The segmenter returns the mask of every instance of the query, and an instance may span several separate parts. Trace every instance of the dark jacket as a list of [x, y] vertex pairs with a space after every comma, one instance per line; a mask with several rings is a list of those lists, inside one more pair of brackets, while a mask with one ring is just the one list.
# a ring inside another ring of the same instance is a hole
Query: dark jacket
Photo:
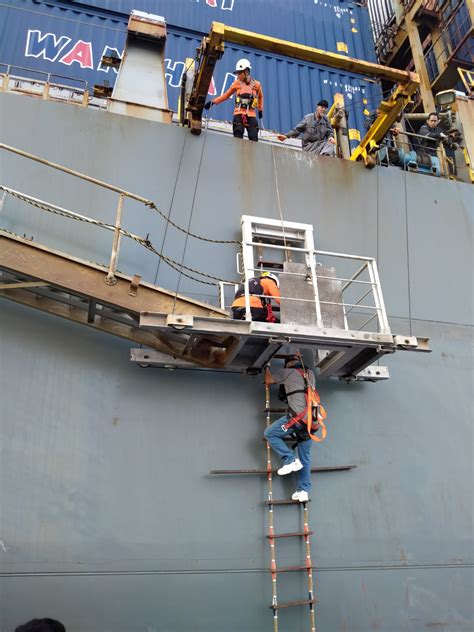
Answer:
[[294, 138], [301, 136], [303, 149], [314, 142], [326, 141], [330, 138], [334, 138], [334, 131], [327, 117], [324, 114], [320, 120], [317, 119], [314, 113], [310, 113], [303, 118], [291, 131], [286, 134], [287, 137]]
[[416, 151], [420, 153], [425, 153], [436, 156], [437, 152], [437, 148], [442, 138], [442, 131], [440, 127], [431, 128], [427, 124], [423, 124], [420, 128], [418, 134], [428, 138], [416, 138]]

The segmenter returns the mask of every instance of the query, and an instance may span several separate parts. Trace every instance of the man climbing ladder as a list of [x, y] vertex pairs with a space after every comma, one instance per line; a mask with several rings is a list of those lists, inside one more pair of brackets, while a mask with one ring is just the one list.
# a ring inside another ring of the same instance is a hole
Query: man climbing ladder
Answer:
[[[284, 396], [288, 403], [289, 411], [266, 428], [264, 435], [271, 447], [283, 459], [283, 465], [278, 471], [278, 475], [286, 475], [296, 471], [298, 475], [297, 488], [291, 498], [300, 502], [306, 502], [309, 498], [309, 493], [311, 489], [311, 450], [313, 441], [320, 441], [325, 438], [326, 430], [324, 425], [325, 411], [319, 404], [319, 397], [315, 388], [315, 377], [313, 371], [305, 368], [301, 355], [297, 354], [286, 359], [285, 368], [271, 372], [267, 366], [265, 373], [265, 385], [278, 384], [284, 389]], [[297, 442], [298, 458], [285, 442], [283, 437], [294, 436]], [[322, 434], [320, 438], [314, 434], [321, 426]]]

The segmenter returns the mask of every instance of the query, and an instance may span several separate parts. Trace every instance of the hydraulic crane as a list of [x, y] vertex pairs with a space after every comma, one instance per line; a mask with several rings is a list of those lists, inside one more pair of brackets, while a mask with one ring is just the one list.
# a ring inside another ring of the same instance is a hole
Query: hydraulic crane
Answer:
[[209, 34], [204, 37], [198, 50], [193, 81], [186, 100], [187, 73], [183, 73], [181, 102], [187, 104], [181, 110], [181, 119], [183, 123], [187, 122], [193, 134], [200, 135], [202, 127], [202, 115], [215, 65], [224, 53], [226, 43], [235, 44], [245, 47], [250, 46], [259, 50], [280, 54], [291, 58], [322, 65], [393, 82], [396, 86], [390, 97], [379, 105], [377, 118], [351, 156], [351, 161], [362, 160], [369, 168], [374, 164], [372, 154], [392, 126], [398, 116], [419, 86], [419, 79], [415, 73], [388, 67], [303, 45], [228, 26], [218, 22], [213, 22]]

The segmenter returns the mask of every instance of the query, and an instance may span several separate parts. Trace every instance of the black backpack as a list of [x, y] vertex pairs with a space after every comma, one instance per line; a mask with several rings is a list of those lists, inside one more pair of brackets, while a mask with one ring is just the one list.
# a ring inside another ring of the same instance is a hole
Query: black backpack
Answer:
[[[264, 289], [260, 282], [260, 278], [254, 278], [249, 279], [248, 283], [249, 287], [249, 294], [254, 295], [259, 295], [262, 303], [262, 307], [264, 307], [266, 303], [263, 297]], [[234, 298], [239, 298], [245, 294], [245, 289], [243, 283], [239, 284], [239, 285]]]

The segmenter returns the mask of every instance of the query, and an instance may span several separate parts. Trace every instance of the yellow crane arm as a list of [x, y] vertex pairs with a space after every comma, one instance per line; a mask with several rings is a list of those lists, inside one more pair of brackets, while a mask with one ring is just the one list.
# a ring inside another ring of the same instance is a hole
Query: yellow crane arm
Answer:
[[223, 56], [225, 42], [281, 55], [303, 61], [315, 63], [345, 71], [390, 81], [398, 85], [390, 99], [382, 102], [379, 108], [381, 114], [352, 155], [351, 160], [365, 159], [368, 149], [383, 138], [419, 84], [418, 74], [369, 62], [299, 44], [228, 26], [218, 22], [213, 22], [209, 34], [203, 38], [198, 54], [193, 84], [186, 106], [188, 124], [194, 134], [201, 134], [202, 114], [216, 62]]

